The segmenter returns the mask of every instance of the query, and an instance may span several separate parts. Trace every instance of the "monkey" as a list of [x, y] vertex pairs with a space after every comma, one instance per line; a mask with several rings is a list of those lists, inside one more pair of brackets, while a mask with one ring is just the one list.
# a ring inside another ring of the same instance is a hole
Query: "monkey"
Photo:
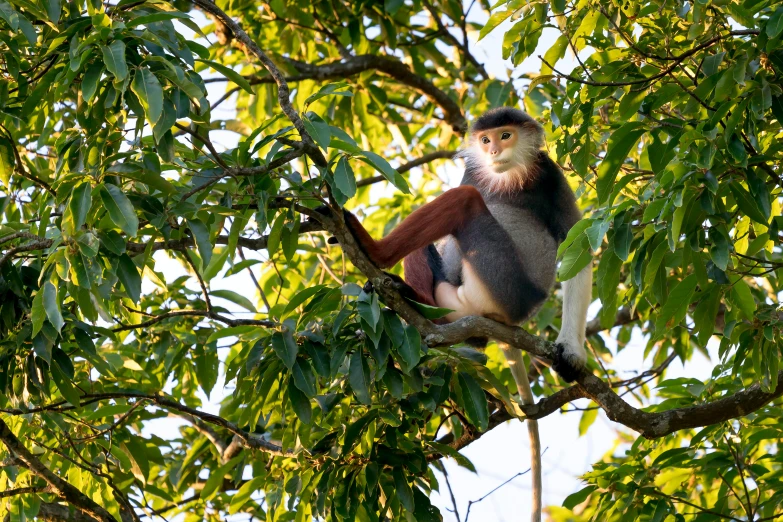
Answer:
[[[346, 224], [362, 250], [379, 268], [388, 268], [403, 260], [404, 279], [397, 279], [405, 296], [426, 304], [453, 310], [444, 317], [449, 322], [471, 315], [487, 317], [508, 325], [520, 325], [535, 315], [549, 295], [555, 283], [558, 247], [581, 216], [575, 197], [559, 167], [544, 150], [544, 133], [542, 125], [520, 109], [500, 106], [475, 119], [468, 133], [467, 146], [458, 156], [464, 158], [465, 170], [460, 186], [449, 190], [413, 212], [384, 238], [375, 241], [352, 213], [344, 210]], [[573, 278], [562, 283], [563, 297], [562, 326], [556, 341], [556, 356], [552, 367], [566, 382], [573, 382], [585, 365], [587, 357], [584, 347], [587, 309], [592, 299], [592, 268], [589, 264]], [[533, 487], [533, 522], [541, 518], [541, 456], [537, 421], [527, 419], [531, 443]], [[521, 350], [500, 343], [524, 405], [534, 402]]]

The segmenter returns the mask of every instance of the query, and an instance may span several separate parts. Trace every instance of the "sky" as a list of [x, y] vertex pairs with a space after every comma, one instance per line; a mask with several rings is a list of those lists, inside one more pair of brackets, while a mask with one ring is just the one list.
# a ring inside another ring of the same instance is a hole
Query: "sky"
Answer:
[[[456, 500], [461, 522], [465, 522], [469, 502], [478, 500], [511, 478], [516, 477], [480, 502], [470, 505], [470, 522], [530, 520], [531, 479], [529, 473], [518, 475], [529, 469], [530, 459], [527, 429], [521, 422], [513, 420], [495, 428], [461, 451], [476, 466], [477, 474], [459, 466], [451, 458], [444, 461]], [[578, 428], [581, 412], [553, 414], [539, 421], [540, 438], [543, 452], [543, 505], [561, 505], [565, 497], [584, 486], [578, 478], [610, 451], [623, 451], [615, 447], [618, 430], [628, 430], [608, 420], [602, 411], [586, 435], [580, 437]], [[515, 69], [510, 62], [502, 60], [502, 36], [510, 24], [506, 22], [478, 43], [476, 33], [470, 35], [471, 49], [493, 77], [504, 79], [526, 72], [539, 72], [541, 64], [536, 55], [543, 54], [552, 45], [559, 34], [553, 29], [544, 30], [536, 52]], [[652, 366], [650, 360], [643, 361], [643, 352], [646, 341], [637, 330], [626, 348], [614, 359], [613, 366], [623, 375], [631, 376]], [[712, 368], [707, 359], [697, 353], [685, 371], [678, 360], [671, 364], [667, 378], [686, 376], [702, 379], [708, 378]], [[228, 278], [214, 278], [211, 283], [211, 289], [228, 289], [247, 295], [247, 288], [255, 288], [246, 271]], [[149, 422], [143, 433], [167, 438], [177, 437], [181, 422], [173, 417]], [[457, 521], [442, 474], [437, 472], [442, 491], [433, 493], [431, 500], [440, 509], [445, 521]], [[180, 264], [168, 258], [165, 252], [161, 251], [154, 256], [157, 271], [162, 271], [169, 280], [186, 273]], [[210, 398], [203, 397], [203, 411], [218, 413], [220, 400], [233, 391], [219, 379]], [[448, 163], [437, 172], [449, 187], [458, 185], [463, 171], [457, 166]], [[227, 131], [215, 131], [211, 134], [214, 144], [229, 148], [235, 146], [238, 136]], [[231, 119], [235, 113], [231, 98], [212, 113], [214, 118]], [[209, 85], [209, 99], [214, 102], [224, 93], [225, 85], [213, 83]], [[572, 55], [567, 55], [557, 64], [560, 71], [569, 71], [577, 64]], [[215, 298], [215, 302], [239, 314], [244, 312], [233, 303]], [[373, 189], [372, 198], [379, 198], [392, 188], [379, 184]], [[474, 8], [471, 18], [478, 22], [486, 21], [487, 15]], [[616, 345], [610, 335], [603, 334], [608, 347], [615, 353]], [[597, 301], [591, 307], [588, 315], [591, 319], [601, 307]], [[583, 399], [572, 404], [577, 407], [587, 407], [590, 401]], [[152, 291], [152, 283], [145, 279], [143, 291]], [[196, 22], [203, 26], [208, 22], [197, 14]], [[711, 344], [708, 348], [714, 360], [716, 351]], [[191, 287], [198, 292], [197, 281], [191, 280]], [[258, 295], [247, 296], [258, 302]], [[420, 172], [412, 171], [411, 176], [419, 176]], [[246, 516], [230, 520], [248, 520]]]

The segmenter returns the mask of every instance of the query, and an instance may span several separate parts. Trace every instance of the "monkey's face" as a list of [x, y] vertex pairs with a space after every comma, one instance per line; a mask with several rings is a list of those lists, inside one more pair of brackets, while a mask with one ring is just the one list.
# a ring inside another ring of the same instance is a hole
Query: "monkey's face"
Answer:
[[504, 126], [496, 128], [480, 131], [476, 137], [476, 144], [482, 155], [487, 166], [493, 171], [498, 174], [503, 173], [514, 167], [516, 162], [515, 151], [519, 138], [519, 128], [512, 126]]

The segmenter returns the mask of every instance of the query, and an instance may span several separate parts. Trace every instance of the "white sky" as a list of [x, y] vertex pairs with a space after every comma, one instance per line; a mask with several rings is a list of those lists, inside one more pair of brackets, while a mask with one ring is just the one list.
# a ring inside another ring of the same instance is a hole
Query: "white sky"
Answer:
[[[592, 464], [613, 448], [618, 431], [623, 427], [610, 422], [602, 412], [585, 436], [579, 437], [578, 427], [581, 412], [563, 414], [555, 413], [539, 421], [542, 450], [546, 449], [543, 459], [544, 505], [561, 505], [564, 498], [583, 487], [577, 476], [590, 470]], [[461, 518], [465, 522], [468, 501], [478, 499], [511, 477], [529, 468], [530, 460], [527, 430], [520, 421], [510, 421], [491, 431], [462, 451], [477, 467], [477, 475], [460, 467], [451, 458], [445, 461]], [[502, 60], [502, 36], [511, 24], [506, 22], [480, 42], [476, 42], [477, 34], [471, 34], [471, 47], [478, 60], [484, 63], [490, 75], [507, 80], [509, 70], [516, 78], [523, 72], [539, 72], [541, 63], [536, 56], [545, 53], [559, 35], [554, 29], [545, 29], [535, 53], [518, 67]], [[529, 474], [516, 478], [481, 502], [472, 506], [469, 520], [473, 522], [526, 520], [530, 518], [530, 478]], [[612, 367], [629, 374], [651, 368], [651, 361], [641, 361], [646, 340], [637, 331], [628, 346], [616, 357]], [[229, 289], [245, 295], [258, 304], [259, 298], [248, 274], [244, 271], [227, 279], [217, 277], [211, 281], [211, 289]], [[713, 366], [702, 356], [696, 353], [686, 372], [677, 360], [670, 367], [667, 378], [683, 376], [708, 379]], [[176, 437], [180, 421], [168, 418], [149, 422], [143, 433], [167, 438]], [[185, 273], [181, 266], [168, 258], [163, 251], [155, 254], [156, 270], [162, 271], [169, 281]], [[433, 493], [431, 500], [441, 511], [445, 521], [457, 520], [450, 512], [451, 503], [442, 474], [436, 473], [441, 483], [441, 494]], [[215, 387], [210, 401], [204, 397], [203, 411], [218, 413], [220, 399], [231, 393], [231, 389], [223, 390], [222, 377]], [[235, 146], [238, 137], [229, 131], [212, 131], [211, 136], [215, 145]], [[451, 186], [458, 185], [463, 172], [453, 166], [444, 166], [439, 174]], [[214, 119], [231, 119], [236, 114], [230, 99], [212, 113]], [[225, 85], [209, 83], [209, 100], [214, 101], [224, 93]], [[558, 70], [570, 71], [577, 63], [568, 53], [558, 64]], [[239, 313], [238, 317], [248, 317], [244, 311], [232, 303], [215, 298], [215, 302]], [[486, 21], [487, 15], [475, 8], [471, 18], [477, 21]], [[391, 188], [379, 186], [372, 195], [378, 197]], [[609, 336], [605, 336], [609, 348], [614, 352], [616, 345]], [[601, 306], [595, 302], [590, 311], [591, 318]], [[145, 279], [143, 291], [152, 290], [152, 283]], [[585, 408], [590, 402], [584, 399], [573, 404]], [[198, 15], [195, 21], [203, 26], [208, 22]], [[193, 279], [189, 287], [198, 290], [197, 282]], [[247, 521], [247, 515], [230, 519]], [[227, 351], [221, 350], [221, 361]], [[253, 289], [253, 295], [248, 296], [248, 289]], [[715, 350], [712, 346], [710, 352], [715, 357]], [[412, 176], [421, 175], [413, 171]]]

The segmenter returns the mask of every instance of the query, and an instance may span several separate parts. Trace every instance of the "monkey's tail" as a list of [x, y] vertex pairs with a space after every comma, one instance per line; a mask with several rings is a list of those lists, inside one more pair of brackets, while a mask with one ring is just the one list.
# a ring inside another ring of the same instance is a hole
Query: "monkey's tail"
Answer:
[[[526, 420], [529, 435], [531, 454], [532, 489], [533, 493], [531, 518], [531, 522], [540, 522], [542, 510], [542, 487], [541, 464], [541, 447], [537, 420]], [[522, 351], [505, 343], [498, 343], [506, 358], [523, 404], [533, 405], [534, 401], [523, 357]]]

